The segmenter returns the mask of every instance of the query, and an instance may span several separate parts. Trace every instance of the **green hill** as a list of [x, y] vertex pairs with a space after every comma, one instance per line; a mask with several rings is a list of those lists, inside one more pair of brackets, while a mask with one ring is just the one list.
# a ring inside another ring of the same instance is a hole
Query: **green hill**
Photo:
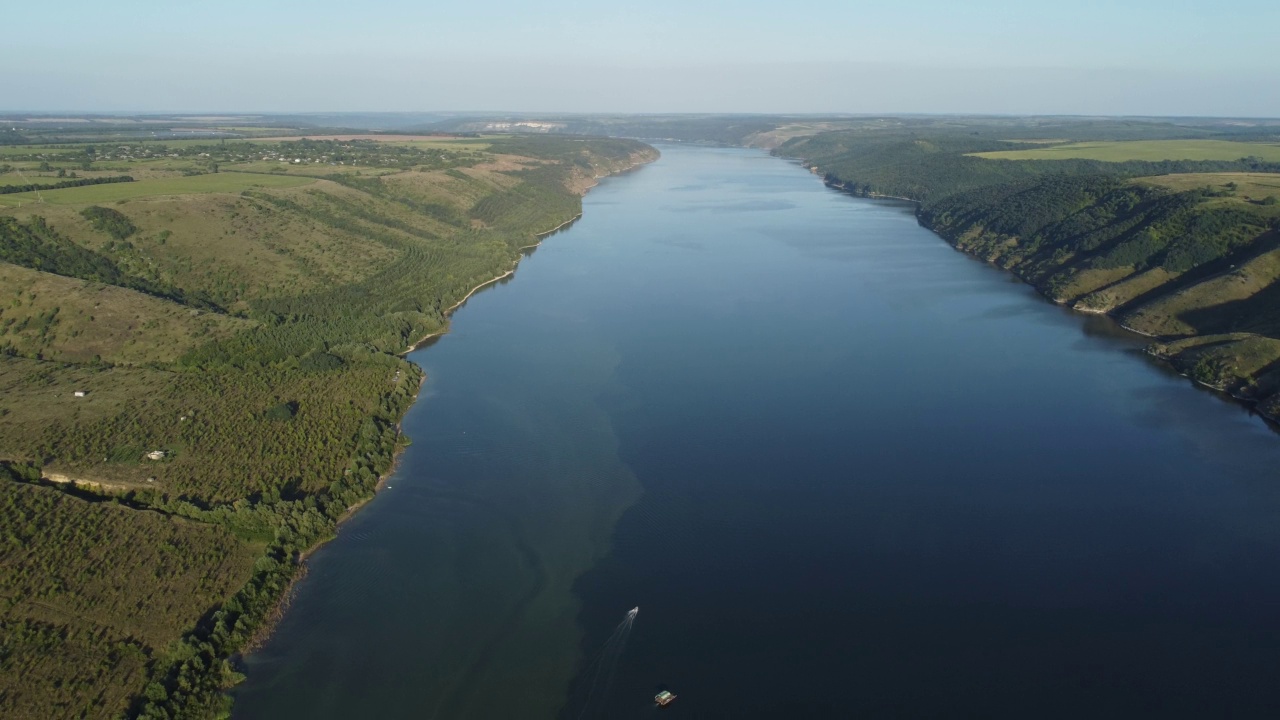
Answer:
[[510, 137], [460, 140], [383, 137], [343, 139], [10, 148], [3, 157], [10, 172], [126, 173], [137, 180], [0, 196], [0, 497], [5, 519], [0, 542], [0, 711], [5, 718], [208, 717], [225, 709], [224, 689], [237, 678], [226, 661], [259, 633], [297, 572], [299, 555], [331, 535], [338, 519], [371, 496], [401, 444], [398, 422], [416, 396], [422, 372], [401, 355], [421, 339], [446, 328], [448, 311], [478, 286], [512, 270], [523, 248], [581, 212], [580, 195], [596, 178], [657, 157], [649, 146], [626, 140]]

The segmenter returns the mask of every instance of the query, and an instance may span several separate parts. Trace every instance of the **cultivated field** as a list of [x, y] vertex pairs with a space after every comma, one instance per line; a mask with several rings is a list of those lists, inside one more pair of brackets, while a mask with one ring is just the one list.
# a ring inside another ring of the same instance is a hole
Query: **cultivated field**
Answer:
[[1280, 196], [1280, 174], [1270, 173], [1181, 173], [1143, 178], [1137, 182], [1165, 187], [1176, 192], [1198, 189], [1208, 187], [1216, 191], [1227, 192], [1238, 197], [1254, 199], [1262, 199], [1273, 195]]
[[486, 136], [482, 139], [476, 138], [424, 135], [356, 134], [358, 135], [308, 135], [293, 137], [267, 138], [254, 138], [252, 142], [287, 142], [301, 140], [349, 142], [354, 141], [369, 141], [402, 144], [417, 148], [428, 149], [472, 150], [477, 151], [488, 150], [492, 145], [491, 139], [501, 139], [501, 136]]
[[1084, 142], [1008, 151], [974, 153], [978, 157], [1007, 160], [1037, 160], [1086, 159], [1113, 162], [1136, 160], [1152, 161], [1171, 160], [1236, 160], [1246, 157], [1258, 157], [1271, 162], [1280, 162], [1280, 143], [1250, 143], [1220, 140], [1195, 139], [1191, 140], [1153, 140], [1110, 142]]
[[[40, 195], [44, 203], [68, 205], [83, 205], [115, 202], [153, 196], [197, 194], [204, 193], [235, 193], [256, 188], [271, 188], [294, 187], [312, 182], [307, 178], [245, 173], [228, 172], [221, 173], [140, 181], [41, 191]], [[20, 204], [30, 204], [38, 199], [35, 192], [0, 195], [0, 204], [14, 206]]]

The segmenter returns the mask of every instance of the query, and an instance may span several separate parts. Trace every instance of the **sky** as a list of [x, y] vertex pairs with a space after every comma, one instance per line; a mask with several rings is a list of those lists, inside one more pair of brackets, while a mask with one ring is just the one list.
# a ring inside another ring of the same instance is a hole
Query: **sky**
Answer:
[[9, 3], [0, 37], [0, 111], [202, 112], [413, 111], [1105, 114], [1280, 117], [1280, 53], [1274, 51], [1280, 1], [1244, 0], [1227, 3], [1148, 0], [1050, 2], [993, 0], [888, 2], [797, 0], [791, 2], [656, 0], [642, 2], [474, 0], [366, 0], [356, 3], [327, 0], [223, 0], [213, 3], [178, 0], [66, 0], [56, 3]]

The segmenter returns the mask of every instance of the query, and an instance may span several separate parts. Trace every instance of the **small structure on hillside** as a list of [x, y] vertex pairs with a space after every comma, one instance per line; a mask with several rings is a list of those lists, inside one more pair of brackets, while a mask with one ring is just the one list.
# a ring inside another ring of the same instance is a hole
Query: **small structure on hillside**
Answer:
[[164, 459], [166, 456], [166, 452], [162, 450], [153, 450], [146, 454], [147, 459], [155, 461]]
[[77, 390], [73, 392], [74, 397], [81, 398], [86, 397], [88, 391], [81, 390]]

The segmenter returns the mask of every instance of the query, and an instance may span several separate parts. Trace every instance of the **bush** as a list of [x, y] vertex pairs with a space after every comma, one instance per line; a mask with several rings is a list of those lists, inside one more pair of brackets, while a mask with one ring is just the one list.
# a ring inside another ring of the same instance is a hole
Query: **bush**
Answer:
[[91, 206], [84, 209], [81, 214], [87, 219], [96, 230], [107, 233], [116, 240], [123, 240], [137, 232], [137, 229], [127, 217], [118, 211], [98, 206]]

